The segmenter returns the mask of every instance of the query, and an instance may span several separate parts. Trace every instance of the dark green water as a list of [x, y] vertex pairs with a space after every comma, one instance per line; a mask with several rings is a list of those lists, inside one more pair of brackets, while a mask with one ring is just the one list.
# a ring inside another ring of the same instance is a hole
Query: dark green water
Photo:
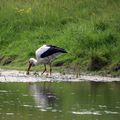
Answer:
[[102, 83], [104, 82], [74, 82], [70, 83], [68, 82], [64, 82], [62, 83], [9, 83], [0, 83], [0, 120], [120, 120], [120, 82]]

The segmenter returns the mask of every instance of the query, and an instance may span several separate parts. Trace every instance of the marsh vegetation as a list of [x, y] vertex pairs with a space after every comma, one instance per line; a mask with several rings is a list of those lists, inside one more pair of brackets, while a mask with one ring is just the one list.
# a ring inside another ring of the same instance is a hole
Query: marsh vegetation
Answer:
[[119, 64], [120, 60], [120, 26], [120, 1], [118, 0], [74, 0], [28, 0], [0, 0], [0, 62], [1, 66], [5, 67], [16, 68], [22, 69], [26, 67], [25, 65], [29, 57], [34, 56], [34, 51], [39, 47], [44, 44], [53, 44], [64, 48], [71, 54], [64, 55], [53, 64], [63, 63], [61, 64], [67, 67], [73, 67], [77, 65], [78, 67], [84, 70], [102, 70], [104, 69], [109, 71], [114, 70], [119, 71], [115, 68], [120, 68]]

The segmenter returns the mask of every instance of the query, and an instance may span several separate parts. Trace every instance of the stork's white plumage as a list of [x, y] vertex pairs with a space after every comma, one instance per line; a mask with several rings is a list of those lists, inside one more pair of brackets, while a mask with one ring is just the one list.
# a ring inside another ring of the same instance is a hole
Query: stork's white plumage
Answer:
[[55, 57], [62, 53], [67, 53], [66, 50], [65, 50], [62, 48], [56, 46], [50, 45], [44, 45], [42, 46], [36, 50], [35, 55], [36, 55], [36, 59], [34, 58], [30, 58], [29, 61], [29, 66], [27, 72], [28, 75], [31, 67], [32, 66], [39, 64], [44, 64], [45, 68], [43, 72], [42, 71], [42, 75], [46, 70], [46, 66], [47, 64], [50, 65], [50, 75], [52, 70], [51, 67], [51, 62], [55, 59], [53, 58], [57, 58]]

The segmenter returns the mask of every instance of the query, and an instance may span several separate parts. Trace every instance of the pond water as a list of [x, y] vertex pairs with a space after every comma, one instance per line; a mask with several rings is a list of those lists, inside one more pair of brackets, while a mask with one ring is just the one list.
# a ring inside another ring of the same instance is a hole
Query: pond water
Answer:
[[112, 82], [108, 83], [102, 82], [58, 82], [60, 83], [55, 82], [49, 83], [51, 82], [42, 83], [44, 82], [38, 83], [0, 83], [0, 120], [112, 120], [116, 119], [116, 120], [120, 119], [120, 82]]

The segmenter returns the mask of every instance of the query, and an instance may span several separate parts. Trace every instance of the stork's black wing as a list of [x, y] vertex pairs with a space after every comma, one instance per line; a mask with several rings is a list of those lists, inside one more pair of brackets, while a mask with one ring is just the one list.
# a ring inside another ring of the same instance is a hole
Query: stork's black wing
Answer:
[[64, 48], [55, 47], [57, 46], [48, 45], [46, 46], [50, 47], [47, 51], [42, 54], [41, 53], [41, 58], [47, 57], [56, 53], [67, 53], [66, 50], [62, 49]]

